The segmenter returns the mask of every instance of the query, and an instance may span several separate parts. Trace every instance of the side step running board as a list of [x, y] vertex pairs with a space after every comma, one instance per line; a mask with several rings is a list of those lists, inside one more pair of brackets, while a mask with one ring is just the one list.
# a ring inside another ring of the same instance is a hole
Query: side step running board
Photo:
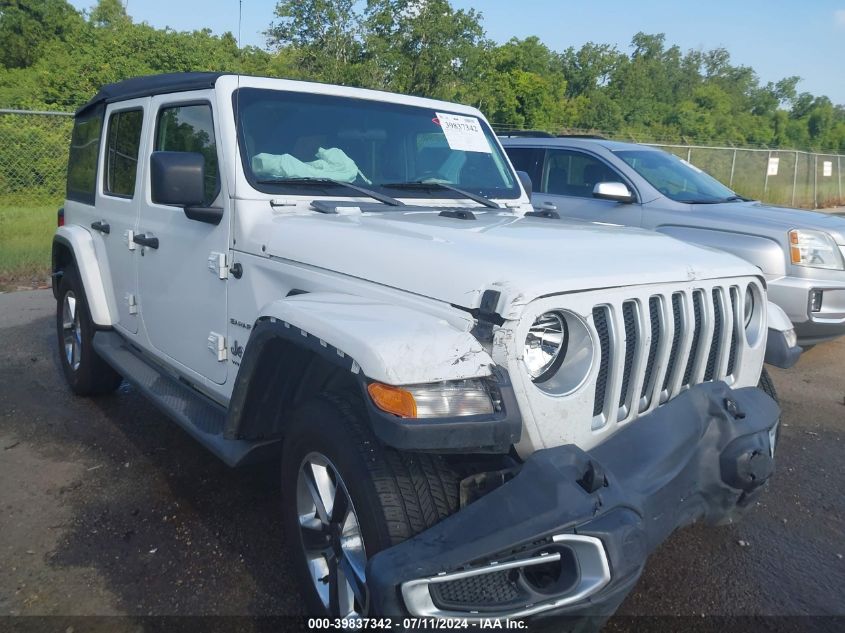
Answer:
[[172, 377], [163, 373], [133, 350], [120, 335], [112, 331], [97, 331], [92, 342], [98, 354], [154, 404], [194, 438], [228, 465], [232, 467], [271, 458], [278, 454], [279, 440], [256, 441], [225, 439], [222, 435], [226, 413], [224, 408]]

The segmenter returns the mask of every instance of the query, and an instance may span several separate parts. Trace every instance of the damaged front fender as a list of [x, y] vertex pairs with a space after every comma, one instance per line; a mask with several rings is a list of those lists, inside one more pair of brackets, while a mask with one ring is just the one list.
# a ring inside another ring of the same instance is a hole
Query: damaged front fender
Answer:
[[313, 336], [352, 358], [363, 373], [370, 379], [392, 385], [419, 384], [491, 376], [493, 360], [470, 332], [460, 330], [444, 320], [405, 307], [339, 293], [307, 293], [271, 302], [261, 310], [260, 318], [272, 317], [301, 330], [304, 334]]

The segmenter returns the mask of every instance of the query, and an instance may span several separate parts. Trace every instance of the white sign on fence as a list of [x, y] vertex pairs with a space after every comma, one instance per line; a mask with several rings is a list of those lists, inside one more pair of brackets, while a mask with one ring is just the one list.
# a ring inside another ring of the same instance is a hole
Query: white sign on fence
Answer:
[[832, 161], [823, 161], [823, 177], [831, 177], [833, 172], [832, 168], [833, 164]]
[[768, 165], [767, 176], [778, 176], [779, 158], [777, 157], [770, 157], [769, 160]]

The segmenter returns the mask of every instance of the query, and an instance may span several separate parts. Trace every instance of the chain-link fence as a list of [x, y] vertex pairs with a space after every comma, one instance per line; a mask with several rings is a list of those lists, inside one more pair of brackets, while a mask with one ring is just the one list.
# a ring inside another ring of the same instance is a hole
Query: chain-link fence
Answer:
[[38, 206], [58, 204], [64, 197], [67, 162], [72, 120], [71, 113], [0, 110], [0, 208], [12, 206]]
[[[717, 147], [694, 145], [648, 143], [675, 154], [706, 171], [744, 196], [776, 204], [809, 208], [844, 205], [845, 155], [810, 153], [800, 151]], [[64, 197], [65, 179], [72, 115], [64, 112], [37, 112], [0, 109], [0, 207], [58, 205]]]
[[709, 173], [744, 196], [778, 205], [808, 208], [815, 208], [844, 205], [843, 185], [845, 164], [845, 156], [839, 155], [786, 150], [746, 149], [700, 146], [657, 144], [647, 143], [661, 148], [674, 154]]

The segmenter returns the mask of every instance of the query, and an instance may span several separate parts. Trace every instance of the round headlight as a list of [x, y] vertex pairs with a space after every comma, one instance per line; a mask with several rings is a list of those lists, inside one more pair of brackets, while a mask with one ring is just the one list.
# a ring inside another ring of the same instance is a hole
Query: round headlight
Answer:
[[746, 290], [744, 304], [744, 325], [747, 329], [754, 315], [755, 301], [753, 288], [750, 284]]
[[525, 364], [532, 379], [535, 383], [541, 383], [552, 377], [558, 370], [566, 354], [569, 335], [566, 320], [562, 314], [555, 312], [548, 312], [538, 317], [531, 326], [525, 341], [523, 356]]

